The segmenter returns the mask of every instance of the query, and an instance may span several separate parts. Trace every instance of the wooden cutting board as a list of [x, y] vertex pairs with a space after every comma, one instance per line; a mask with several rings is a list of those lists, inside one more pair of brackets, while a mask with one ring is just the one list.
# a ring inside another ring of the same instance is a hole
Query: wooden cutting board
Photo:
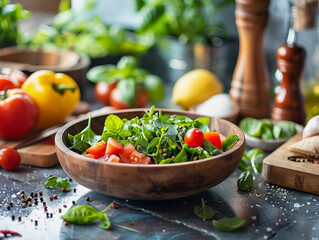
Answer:
[[262, 176], [264, 180], [268, 182], [276, 185], [314, 194], [319, 195], [319, 164], [316, 164], [308, 162], [295, 162], [288, 160], [288, 156], [295, 156], [300, 154], [289, 151], [287, 148], [296, 142], [301, 140], [302, 138], [301, 134], [298, 134], [292, 138], [264, 159], [263, 163]]

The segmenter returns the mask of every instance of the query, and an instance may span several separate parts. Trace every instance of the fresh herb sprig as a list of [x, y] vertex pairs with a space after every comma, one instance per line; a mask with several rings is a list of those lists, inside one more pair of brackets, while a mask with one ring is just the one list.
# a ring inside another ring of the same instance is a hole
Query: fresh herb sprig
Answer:
[[45, 184], [44, 182], [45, 187], [51, 187], [58, 186], [58, 187], [66, 189], [66, 190], [70, 188], [71, 186], [70, 182], [67, 179], [67, 178], [58, 177], [54, 176], [50, 176], [50, 177], [46, 179]]

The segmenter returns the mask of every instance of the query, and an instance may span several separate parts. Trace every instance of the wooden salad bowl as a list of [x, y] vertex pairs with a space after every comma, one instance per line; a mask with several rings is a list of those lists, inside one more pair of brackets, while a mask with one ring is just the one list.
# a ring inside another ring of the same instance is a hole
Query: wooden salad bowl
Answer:
[[[152, 200], [158, 200], [178, 198], [187, 196], [204, 191], [220, 183], [230, 176], [237, 167], [243, 155], [245, 148], [245, 137], [243, 132], [234, 124], [226, 120], [214, 118], [210, 118], [210, 131], [218, 131], [225, 136], [238, 135], [239, 139], [235, 146], [226, 152], [210, 158], [200, 160], [181, 163], [165, 164], [160, 165], [152, 164], [147, 165], [122, 163], [116, 163], [101, 161], [82, 156], [69, 149], [70, 144], [68, 138], [68, 134], [74, 135], [82, 131], [88, 125], [88, 117], [75, 120], [63, 126], [57, 133], [55, 139], [57, 156], [61, 165], [70, 177], [80, 184], [90, 189], [100, 193], [115, 197], [129, 199]], [[122, 118], [132, 119], [137, 116], [142, 117], [146, 109], [134, 109], [130, 110], [119, 110], [111, 112], [92, 115], [91, 129], [97, 134], [101, 134], [104, 126], [104, 121], [109, 114], [114, 114]], [[163, 114], [173, 114], [186, 116], [193, 119], [207, 116], [185, 111], [162, 109], [155, 109], [155, 111], [162, 111]]]

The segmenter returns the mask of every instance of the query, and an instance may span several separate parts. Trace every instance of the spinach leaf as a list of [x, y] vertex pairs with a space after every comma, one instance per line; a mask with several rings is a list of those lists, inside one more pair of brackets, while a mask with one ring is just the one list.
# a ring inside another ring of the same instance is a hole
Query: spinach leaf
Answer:
[[224, 140], [224, 141], [222, 145], [223, 151], [225, 152], [232, 148], [237, 142], [238, 140], [238, 135], [232, 135], [228, 137]]
[[262, 126], [262, 122], [256, 119], [252, 118], [246, 118], [242, 120], [241, 121], [239, 127], [247, 134], [254, 137], [259, 137], [261, 133]]
[[203, 220], [208, 220], [213, 218], [215, 214], [214, 210], [209, 206], [205, 204], [205, 202], [203, 198], [202, 197], [201, 202], [202, 204], [194, 207], [194, 212], [198, 218], [199, 218]]
[[216, 147], [212, 144], [209, 141], [205, 140], [203, 146], [203, 147], [209, 154], [213, 156], [223, 153], [223, 150], [220, 149]]
[[91, 206], [85, 205], [78, 205], [71, 208], [65, 215], [61, 216], [62, 219], [67, 222], [84, 225], [82, 224], [94, 224], [99, 218], [100, 222], [100, 227], [104, 228], [105, 229], [109, 229], [111, 225], [109, 218], [105, 214], [106, 211], [111, 207], [113, 203], [112, 203], [101, 212], [97, 211], [96, 209]]
[[245, 220], [242, 219], [238, 217], [230, 218], [224, 217], [224, 218], [217, 220], [213, 220], [212, 223], [214, 227], [222, 231], [233, 231], [238, 229], [241, 227], [245, 224]]
[[249, 190], [254, 185], [253, 181], [253, 177], [251, 171], [247, 170], [249, 171], [242, 172], [239, 176], [237, 180], [237, 185], [239, 190], [244, 190], [242, 191]]
[[295, 123], [290, 121], [282, 121], [275, 124], [273, 132], [275, 139], [284, 139], [289, 138], [295, 135], [297, 132]]
[[173, 161], [175, 163], [187, 162], [188, 160], [187, 154], [185, 148], [185, 146], [176, 157]]

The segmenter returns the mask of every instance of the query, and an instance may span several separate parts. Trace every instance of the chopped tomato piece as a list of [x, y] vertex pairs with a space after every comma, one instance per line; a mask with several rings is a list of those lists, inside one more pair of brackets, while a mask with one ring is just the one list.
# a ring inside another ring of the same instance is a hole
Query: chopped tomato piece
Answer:
[[127, 143], [123, 149], [119, 154], [122, 161], [122, 162], [126, 163], [141, 164], [150, 164], [151, 162], [150, 157], [149, 157], [146, 155], [137, 151], [133, 145], [129, 143]]
[[121, 161], [119, 157], [118, 156], [111, 154], [113, 155], [110, 155], [106, 161], [109, 162], [115, 162], [120, 163]]
[[211, 144], [220, 149], [222, 149], [221, 136], [219, 133], [220, 132], [204, 132], [205, 139], [211, 143]]
[[87, 149], [86, 148], [86, 152], [90, 153], [91, 154], [95, 155], [99, 157], [99, 156], [103, 156], [105, 153], [106, 147], [106, 143], [103, 141], [101, 141], [99, 142]]
[[221, 133], [220, 135], [221, 145], [222, 145], [226, 138], [226, 136], [222, 135]]
[[123, 149], [124, 148], [122, 144], [116, 140], [110, 137], [109, 136], [107, 143], [105, 154], [106, 155], [108, 156], [113, 155], [118, 155]]
[[81, 156], [83, 156], [94, 159], [98, 159], [100, 157], [95, 155], [88, 153], [90, 154], [85, 154]]

